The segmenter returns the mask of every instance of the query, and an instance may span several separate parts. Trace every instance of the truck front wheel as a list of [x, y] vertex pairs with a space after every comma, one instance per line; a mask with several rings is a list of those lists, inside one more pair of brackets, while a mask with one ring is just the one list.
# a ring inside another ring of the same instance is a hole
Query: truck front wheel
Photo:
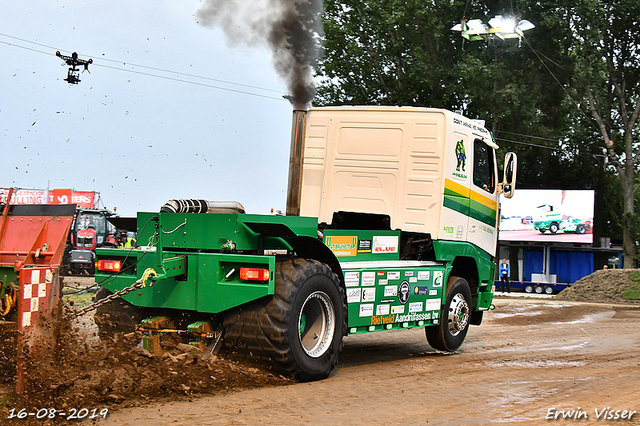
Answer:
[[557, 233], [559, 229], [559, 225], [557, 223], [553, 222], [552, 222], [549, 227], [549, 231], [553, 234]]
[[438, 350], [452, 352], [458, 349], [463, 342], [466, 336], [470, 322], [471, 310], [471, 294], [469, 285], [465, 279], [458, 277], [450, 277], [448, 281], [446, 302], [441, 311], [440, 325], [436, 326], [431, 326], [424, 328], [429, 345]]
[[273, 296], [239, 308], [225, 316], [225, 343], [271, 363], [283, 374], [291, 376], [303, 381], [318, 380], [326, 378], [334, 368], [343, 345], [343, 337], [346, 333], [346, 308], [344, 294], [337, 277], [327, 265], [317, 261], [308, 259], [291, 259], [276, 264], [275, 281], [275, 292]]

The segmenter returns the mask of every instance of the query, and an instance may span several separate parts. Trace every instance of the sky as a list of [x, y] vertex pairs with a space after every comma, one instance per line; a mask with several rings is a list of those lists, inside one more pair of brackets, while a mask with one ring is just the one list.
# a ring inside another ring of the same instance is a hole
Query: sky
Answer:
[[[157, 211], [168, 199], [191, 198], [239, 201], [249, 213], [270, 213], [271, 208], [285, 209], [292, 114], [292, 105], [281, 96], [288, 94], [287, 84], [275, 73], [268, 46], [231, 43], [220, 29], [200, 24], [197, 13], [205, 4], [196, 0], [94, 0], [28, 1], [0, 0], [0, 144], [3, 153], [0, 171], [0, 187], [49, 189], [64, 188], [99, 192], [104, 206], [124, 216], [133, 216], [139, 211]], [[73, 86], [64, 81], [68, 67], [54, 54], [58, 50], [66, 56], [76, 51], [81, 59], [93, 58], [93, 64], [80, 76], [81, 82]]]

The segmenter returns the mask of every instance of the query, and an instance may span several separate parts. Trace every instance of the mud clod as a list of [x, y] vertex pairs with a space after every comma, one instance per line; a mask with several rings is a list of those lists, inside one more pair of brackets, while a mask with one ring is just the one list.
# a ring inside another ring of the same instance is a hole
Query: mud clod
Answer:
[[[27, 385], [24, 393], [15, 395], [15, 351], [6, 350], [0, 353], [0, 362], [4, 368], [0, 369], [0, 389], [3, 399], [0, 405], [0, 419], [6, 419], [11, 409], [39, 409], [43, 407], [54, 407], [60, 409], [64, 407], [96, 407], [112, 409], [143, 404], [151, 400], [227, 392], [231, 390], [290, 383], [288, 379], [273, 376], [269, 371], [243, 365], [223, 349], [216, 355], [204, 360], [198, 347], [180, 342], [170, 335], [160, 354], [153, 354], [141, 346], [142, 333], [138, 332], [123, 334], [103, 335], [100, 339], [91, 317], [89, 313], [79, 321], [61, 320], [51, 326], [56, 328], [57, 342], [49, 361], [44, 362], [40, 359], [29, 359], [27, 369]], [[2, 333], [2, 348], [15, 348], [15, 335]], [[49, 423], [38, 420], [38, 425], [55, 424], [56, 420]], [[29, 425], [29, 419], [23, 419], [20, 424]]]

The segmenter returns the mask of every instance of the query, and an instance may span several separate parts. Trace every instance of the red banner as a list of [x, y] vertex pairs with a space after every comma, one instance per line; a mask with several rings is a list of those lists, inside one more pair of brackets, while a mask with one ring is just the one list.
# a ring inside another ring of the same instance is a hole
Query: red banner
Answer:
[[[46, 204], [46, 190], [29, 190], [21, 189], [14, 192], [10, 200], [10, 204]], [[0, 188], [0, 202], [5, 203], [10, 189], [4, 188]]]
[[[52, 189], [48, 191], [49, 195], [47, 200], [47, 190], [31, 189], [17, 189], [12, 195], [10, 204], [75, 204], [81, 208], [96, 208], [97, 197], [95, 192], [91, 191], [75, 191], [71, 189]], [[0, 188], [0, 203], [5, 203], [9, 192], [9, 188]]]
[[49, 204], [72, 204], [73, 189], [53, 189], [49, 191]]
[[78, 191], [74, 191], [72, 201], [72, 203], [77, 205], [77, 207], [88, 208], [96, 208], [95, 203], [96, 201], [95, 196], [95, 192]]

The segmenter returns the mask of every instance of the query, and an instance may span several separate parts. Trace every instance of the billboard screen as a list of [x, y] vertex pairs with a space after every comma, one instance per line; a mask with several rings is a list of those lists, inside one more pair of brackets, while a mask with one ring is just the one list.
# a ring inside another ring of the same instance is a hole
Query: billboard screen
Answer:
[[504, 241], [527, 241], [593, 243], [592, 229], [594, 210], [594, 190], [567, 190], [517, 189], [511, 199], [501, 197], [501, 214], [499, 240]]

